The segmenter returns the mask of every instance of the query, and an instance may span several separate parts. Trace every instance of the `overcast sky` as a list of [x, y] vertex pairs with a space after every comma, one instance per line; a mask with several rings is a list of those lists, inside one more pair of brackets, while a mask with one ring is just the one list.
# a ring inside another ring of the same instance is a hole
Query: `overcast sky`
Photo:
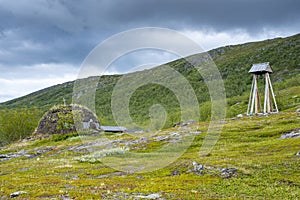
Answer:
[[[194, 40], [206, 50], [230, 44], [235, 44], [278, 37], [286, 37], [300, 32], [300, 0], [294, 0], [166, 0], [52, 0], [0, 0], [0, 102], [24, 95], [42, 88], [67, 81], [76, 79], [81, 64], [85, 58], [94, 47], [109, 37], [122, 31], [134, 28], [149, 27], [159, 27], [172, 29], [180, 32]], [[123, 66], [130, 65], [140, 65], [150, 63], [162, 63], [174, 59], [172, 55], [162, 52], [141, 52], [126, 59], [119, 59], [118, 64]], [[119, 68], [113, 68], [107, 73], [123, 73], [127, 71]]]

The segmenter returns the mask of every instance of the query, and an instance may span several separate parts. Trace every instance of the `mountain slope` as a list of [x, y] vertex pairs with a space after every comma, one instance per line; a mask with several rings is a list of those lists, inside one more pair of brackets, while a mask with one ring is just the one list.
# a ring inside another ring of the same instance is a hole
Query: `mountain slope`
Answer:
[[[224, 81], [227, 97], [230, 98], [236, 96], [245, 96], [250, 90], [250, 86], [252, 78], [247, 72], [253, 63], [266, 62], [270, 62], [274, 72], [271, 76], [271, 78], [276, 88], [285, 89], [281, 86], [287, 81], [286, 87], [299, 86], [298, 78], [300, 70], [300, 59], [299, 55], [300, 49], [300, 34], [285, 38], [278, 38], [259, 42], [255, 42], [238, 45], [222, 47], [208, 52], [213, 59], [219, 70]], [[174, 122], [180, 120], [180, 110], [178, 102], [173, 93], [168, 89], [159, 85], [151, 84], [140, 88], [133, 94], [130, 100], [130, 106], [132, 117], [141, 124], [146, 124], [150, 121], [149, 114], [149, 108], [155, 104], [160, 104], [164, 106], [169, 115], [167, 121], [169, 126]], [[23, 97], [0, 104], [0, 109], [10, 109], [24, 107], [37, 107], [45, 111], [54, 105], [63, 103], [63, 97], [71, 104], [74, 82], [68, 82], [41, 90]], [[111, 76], [104, 76], [100, 78], [96, 95], [96, 106], [97, 114], [103, 124], [113, 124], [114, 122], [111, 112], [111, 96], [114, 86], [121, 77], [120, 75], [113, 75]], [[210, 100], [208, 90], [200, 74], [184, 59], [180, 59], [167, 64], [182, 74], [189, 82], [193, 88], [196, 94], [200, 104]], [[284, 105], [280, 104], [282, 110]]]

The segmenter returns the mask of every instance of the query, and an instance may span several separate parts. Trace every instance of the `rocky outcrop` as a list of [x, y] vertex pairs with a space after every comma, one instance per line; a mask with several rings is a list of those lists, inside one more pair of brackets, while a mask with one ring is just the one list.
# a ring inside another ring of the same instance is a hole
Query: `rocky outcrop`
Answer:
[[237, 177], [238, 175], [238, 169], [236, 168], [230, 167], [232, 168], [220, 168], [212, 166], [205, 166], [194, 161], [192, 164], [194, 168], [192, 171], [195, 174], [200, 175], [209, 174], [213, 174], [219, 176], [223, 178], [230, 178]]
[[280, 138], [281, 139], [295, 138], [299, 138], [300, 136], [300, 128], [296, 129], [295, 129], [290, 132], [282, 134]]
[[100, 124], [97, 118], [94, 113], [89, 110], [88, 109], [78, 105], [62, 105], [60, 106], [56, 106], [51, 109], [46, 113], [44, 115], [41, 119], [35, 132], [35, 135], [46, 134], [63, 134], [75, 132], [79, 130], [99, 130]]
[[27, 192], [23, 191], [16, 191], [18, 192], [14, 192], [10, 194], [10, 198], [14, 198], [19, 196], [23, 194], [27, 194]]

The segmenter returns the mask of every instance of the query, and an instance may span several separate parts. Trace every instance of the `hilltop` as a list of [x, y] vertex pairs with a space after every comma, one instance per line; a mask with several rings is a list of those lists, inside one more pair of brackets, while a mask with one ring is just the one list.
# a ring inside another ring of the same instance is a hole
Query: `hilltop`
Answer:
[[[227, 98], [239, 99], [240, 100], [229, 101], [229, 106], [239, 102], [243, 106], [239, 109], [235, 108], [228, 111], [227, 117], [231, 117], [237, 114], [245, 112], [244, 103], [246, 103], [252, 77], [247, 73], [253, 63], [270, 62], [274, 72], [271, 76], [275, 89], [275, 93], [279, 94], [279, 90], [299, 86], [300, 62], [299, 56], [300, 48], [300, 34], [285, 38], [279, 38], [268, 40], [237, 45], [232, 45], [219, 48], [207, 52], [212, 58], [219, 70], [223, 79], [226, 91]], [[131, 110], [131, 114], [136, 121], [145, 124], [149, 121], [148, 111], [151, 106], [158, 103], [164, 106], [169, 116], [166, 127], [179, 120], [179, 107], [178, 102], [174, 95], [170, 90], [158, 85], [153, 84], [139, 88], [132, 97], [130, 102]], [[67, 83], [56, 85], [10, 101], [6, 102], [0, 104], [0, 109], [13, 109], [25, 107], [30, 108], [37, 107], [44, 112], [53, 106], [62, 103], [64, 97], [67, 102], [71, 104], [74, 82], [67, 82]], [[110, 106], [112, 90], [117, 82], [122, 76], [120, 75], [111, 75], [109, 76], [103, 76], [100, 78], [96, 94], [96, 109], [99, 119], [102, 124], [114, 124]], [[175, 69], [183, 75], [189, 81], [195, 92], [199, 102], [204, 110], [208, 107], [205, 102], [210, 100], [207, 88], [200, 74], [184, 59], [180, 59], [166, 64]], [[279, 99], [279, 109], [283, 110], [290, 107], [290, 103], [296, 100], [289, 100], [284, 97], [277, 95]], [[201, 120], [205, 120], [210, 117], [204, 114]], [[151, 96], [151, 98], [146, 97]]]

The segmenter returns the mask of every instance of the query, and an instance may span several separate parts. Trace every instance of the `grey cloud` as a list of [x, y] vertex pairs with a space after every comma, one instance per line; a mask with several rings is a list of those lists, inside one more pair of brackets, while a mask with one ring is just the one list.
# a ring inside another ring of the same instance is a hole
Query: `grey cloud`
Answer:
[[218, 28], [223, 28], [242, 27], [248, 29], [259, 26], [270, 25], [279, 25], [285, 22], [297, 22], [299, 18], [300, 1], [296, 0], [275, 1], [273, 0], [254, 0], [250, 1], [242, 0], [204, 0], [206, 1], [192, 0], [179, 1], [169, 0], [106, 0], [66, 1], [60, 0], [46, 1], [25, 0], [13, 1], [1, 1], [0, 5], [2, 8], [0, 14], [10, 18], [1, 17], [1, 22], [14, 22], [8, 24], [16, 24], [30, 27], [34, 26], [45, 27], [49, 28], [54, 27], [71, 33], [83, 31], [88, 29], [107, 30], [114, 30], [129, 26], [157, 26], [157, 25], [170, 27], [187, 26], [197, 27], [206, 26], [212, 26]]
[[[300, 5], [300, 0], [160, 0], [37, 0], [0, 0], [0, 102], [57, 83], [73, 79], [82, 61], [95, 46], [107, 38], [117, 33], [133, 28], [155, 26], [174, 29], [180, 31], [187, 32], [192, 35], [196, 32], [200, 32], [200, 42], [203, 38], [213, 42], [211, 36], [215, 40], [228, 40], [228, 37], [237, 35], [241, 32], [251, 36], [252, 41], [258, 38], [263, 39], [258, 35], [266, 30], [270, 32], [279, 32], [284, 34], [299, 33]], [[150, 51], [141, 51], [122, 57], [112, 64], [109, 73], [127, 72], [129, 66], [136, 66], [151, 62], [162, 63], [174, 58], [170, 55]], [[242, 33], [240, 37], [231, 38], [239, 38], [239, 42], [243, 42], [245, 37]], [[218, 41], [217, 45], [228, 44], [228, 41]], [[214, 33], [227, 33], [222, 36], [214, 36]]]
[[[256, 34], [264, 29], [294, 29], [299, 32], [300, 1], [294, 0], [275, 1], [271, 0], [207, 0], [203, 1], [193, 0], [178, 1], [170, 0], [90, 0], [83, 1], [59, 0], [12, 0], [8, 1], [0, 0], [0, 53], [6, 52], [5, 56], [1, 56], [0, 63], [7, 65], [47, 63], [66, 62], [79, 65], [94, 46], [109, 36], [120, 31], [143, 26], [157, 26], [170, 28], [178, 30], [189, 29], [201, 29], [206, 28], [221, 31], [235, 29], [242, 29], [252, 34]], [[22, 46], [26, 41], [28, 45]]]
[[[127, 25], [132, 26], [136, 25], [161, 26], [166, 26], [171, 28], [186, 27], [196, 27], [211, 26], [217, 29], [244, 28], [250, 31], [265, 26], [277, 26], [283, 23], [291, 22], [298, 23], [300, 3], [296, 0], [275, 1], [271, 0], [254, 0], [250, 1], [240, 0], [208, 0], [204, 1], [190, 0], [181, 1], [167, 0], [153, 0], [149, 1], [133, 0], [126, 1], [120, 0], [113, 1], [100, 1], [100, 3], [91, 7], [85, 7], [92, 13], [98, 13], [100, 25], [107, 27], [122, 26]], [[84, 15], [88, 22], [91, 15]], [[95, 26], [97, 22], [90, 24]]]

